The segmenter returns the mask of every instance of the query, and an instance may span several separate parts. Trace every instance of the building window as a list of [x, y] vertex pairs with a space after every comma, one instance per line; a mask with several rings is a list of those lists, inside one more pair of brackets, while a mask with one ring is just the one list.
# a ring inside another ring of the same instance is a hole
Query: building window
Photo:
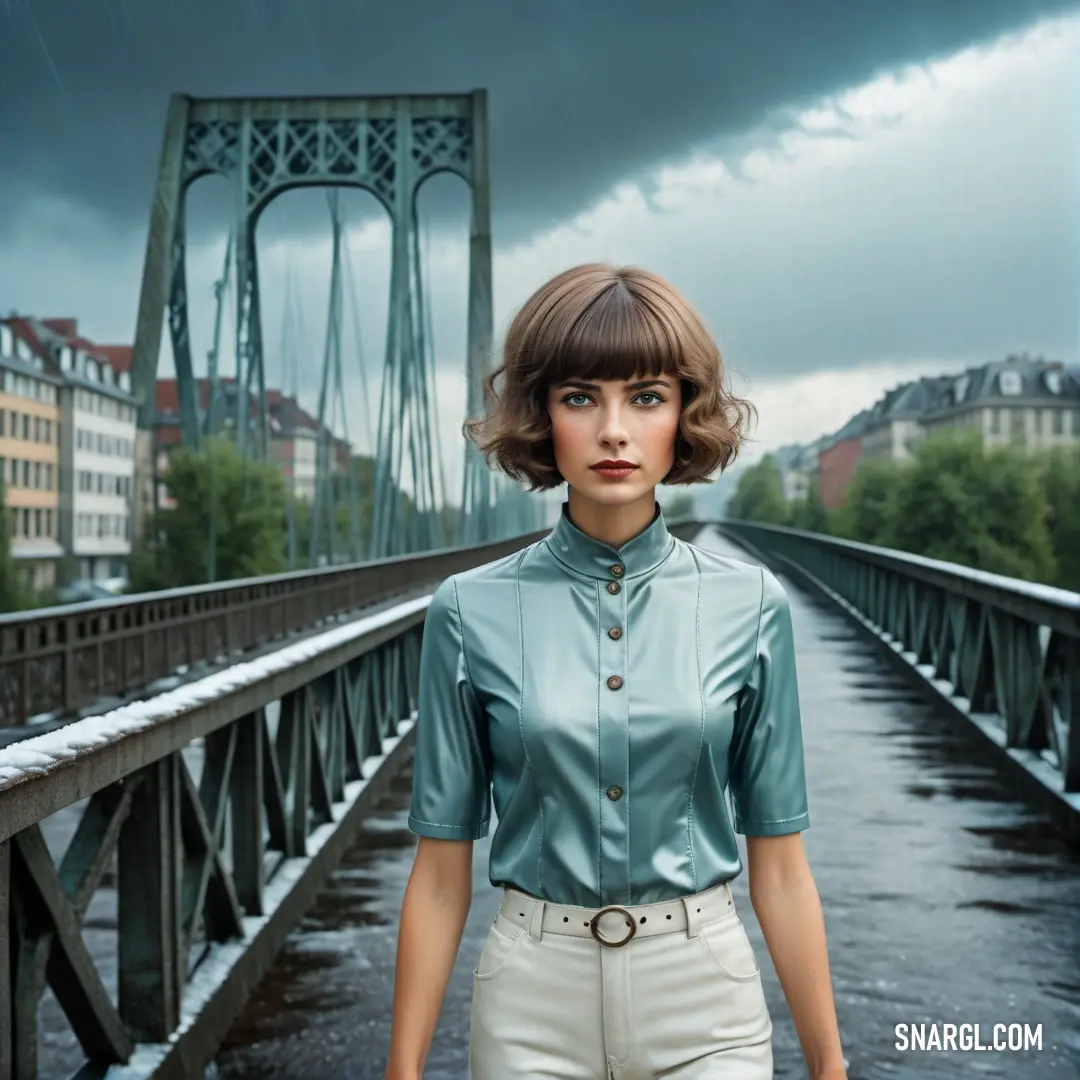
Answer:
[[1011, 411], [1010, 423], [1011, 435], [1014, 440], [1023, 442], [1026, 435], [1026, 428], [1024, 412], [1020, 409], [1015, 409]]

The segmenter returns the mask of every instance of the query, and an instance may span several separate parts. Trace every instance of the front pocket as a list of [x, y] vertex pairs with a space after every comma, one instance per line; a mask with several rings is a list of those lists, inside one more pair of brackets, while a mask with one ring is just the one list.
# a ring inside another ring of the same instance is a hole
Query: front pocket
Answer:
[[500, 914], [496, 918], [490, 929], [482, 949], [481, 955], [473, 974], [477, 980], [484, 981], [493, 979], [501, 973], [514, 951], [524, 932], [522, 928], [511, 923]]
[[738, 981], [748, 981], [757, 978], [760, 974], [755, 954], [742, 922], [734, 911], [699, 927], [698, 939], [701, 946], [712, 963], [728, 978]]

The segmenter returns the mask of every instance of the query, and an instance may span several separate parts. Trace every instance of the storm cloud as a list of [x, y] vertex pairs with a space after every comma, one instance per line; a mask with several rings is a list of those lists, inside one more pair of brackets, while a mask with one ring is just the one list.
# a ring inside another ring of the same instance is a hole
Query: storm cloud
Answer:
[[706, 139], [717, 145], [784, 122], [794, 109], [899, 65], [921, 63], [1078, 6], [1075, 0], [909, 0], [874, 4], [859, 0], [682, 0], [672, 6], [643, 0], [545, 0], [529, 3], [500, 0], [404, 0], [383, 3], [331, 0], [6, 0], [0, 4], [0, 235], [18, 219], [20, 207], [31, 197], [60, 200], [99, 217], [107, 227], [137, 227], [147, 220], [168, 96], [175, 91], [198, 97], [463, 92], [479, 86], [489, 89], [494, 226], [501, 243], [515, 241], [576, 214], [618, 183], [677, 158]]

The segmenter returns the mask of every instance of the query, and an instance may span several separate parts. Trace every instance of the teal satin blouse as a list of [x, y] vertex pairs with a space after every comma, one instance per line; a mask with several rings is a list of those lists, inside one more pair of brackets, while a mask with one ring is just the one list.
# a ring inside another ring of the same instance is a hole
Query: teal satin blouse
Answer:
[[691, 894], [737, 876], [741, 868], [735, 835], [777, 835], [801, 831], [809, 825], [792, 626], [786, 594], [770, 571], [697, 548], [670, 535], [659, 510], [648, 528], [617, 550], [591, 538], [572, 525], [566, 505], [551, 535], [509, 557], [451, 577], [438, 586], [427, 613], [422, 648], [410, 829], [419, 836], [474, 840], [487, 835], [492, 802], [498, 819], [490, 850], [489, 879], [553, 902], [582, 905], [653, 903]]

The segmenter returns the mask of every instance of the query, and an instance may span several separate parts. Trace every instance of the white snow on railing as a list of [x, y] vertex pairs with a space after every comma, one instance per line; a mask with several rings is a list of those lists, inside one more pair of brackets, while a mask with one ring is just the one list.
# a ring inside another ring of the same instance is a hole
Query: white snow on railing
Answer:
[[402, 618], [426, 609], [432, 596], [425, 595], [284, 647], [249, 661], [241, 663], [170, 691], [130, 703], [104, 714], [84, 718], [47, 733], [18, 742], [0, 750], [0, 790], [53, 770], [78, 756], [175, 718], [223, 695], [253, 684], [315, 658], [350, 641], [363, 637]]
[[810, 533], [784, 526], [769, 525], [735, 519], [728, 519], [719, 523], [721, 527], [731, 527], [735, 532], [744, 527], [751, 532], [756, 531], [792, 536], [797, 539], [815, 543], [822, 547], [858, 556], [863, 555], [885, 556], [894, 562], [941, 573], [1066, 609], [1080, 610], [1080, 593], [1052, 586], [1006, 576], [961, 565], [889, 548], [880, 547], [829, 535]]

